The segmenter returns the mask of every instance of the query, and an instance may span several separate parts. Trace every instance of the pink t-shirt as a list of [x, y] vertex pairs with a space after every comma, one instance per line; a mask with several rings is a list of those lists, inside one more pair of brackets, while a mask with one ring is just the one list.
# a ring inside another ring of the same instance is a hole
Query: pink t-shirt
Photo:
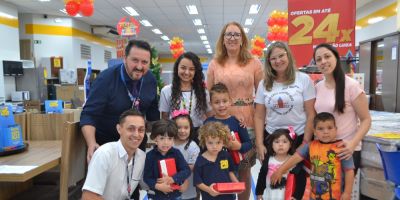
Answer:
[[[359, 125], [359, 120], [357, 114], [354, 109], [353, 105], [354, 101], [360, 94], [364, 92], [361, 88], [360, 84], [350, 77], [346, 76], [345, 81], [345, 104], [344, 113], [340, 114], [336, 111], [334, 111], [335, 99], [335, 89], [331, 89], [327, 88], [325, 84], [325, 80], [320, 81], [316, 86], [316, 96], [315, 109], [317, 113], [324, 112], [328, 112], [333, 114], [335, 118], [337, 128], [337, 139], [342, 139], [346, 141], [350, 140], [354, 137]], [[357, 151], [361, 150], [361, 141], [356, 148]]]
[[248, 64], [244, 66], [234, 65], [227, 65], [221, 66], [214, 58], [209, 64], [207, 74], [207, 87], [209, 91], [213, 85], [220, 82], [226, 85], [229, 91], [232, 101], [233, 105], [230, 109], [230, 113], [239, 119], [243, 117], [246, 125], [250, 128], [254, 127], [253, 117], [254, 113], [254, 100], [255, 90], [257, 89], [259, 81], [263, 78], [262, 64], [259, 60], [254, 58], [250, 60]]

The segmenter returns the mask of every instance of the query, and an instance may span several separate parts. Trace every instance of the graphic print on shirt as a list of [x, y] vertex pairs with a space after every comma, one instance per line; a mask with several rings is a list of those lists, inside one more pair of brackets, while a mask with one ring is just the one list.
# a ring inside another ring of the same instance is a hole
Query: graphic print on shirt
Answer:
[[340, 173], [341, 167], [340, 160], [336, 156], [336, 152], [332, 149], [322, 149], [318, 148], [322, 145], [317, 145], [319, 147], [314, 149], [320, 153], [313, 152], [315, 153], [310, 154], [311, 168], [311, 172], [310, 176], [312, 191], [312, 197], [316, 197], [313, 199], [340, 199], [340, 178], [342, 177], [338, 177]]
[[285, 115], [289, 113], [293, 109], [294, 105], [294, 97], [288, 92], [284, 91], [280, 91], [271, 95], [268, 99], [268, 104], [273, 106], [272, 107], [271, 110], [276, 113], [280, 115]]
[[220, 163], [220, 168], [223, 169], [228, 169], [229, 167], [229, 165], [228, 160], [224, 159], [226, 160], [221, 160]]

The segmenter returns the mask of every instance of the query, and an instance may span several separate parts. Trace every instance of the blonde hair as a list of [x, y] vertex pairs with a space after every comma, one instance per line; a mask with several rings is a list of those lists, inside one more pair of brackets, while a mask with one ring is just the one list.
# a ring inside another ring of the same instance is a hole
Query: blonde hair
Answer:
[[206, 148], [206, 139], [209, 137], [215, 138], [216, 137], [222, 140], [225, 146], [227, 144], [229, 140], [230, 130], [228, 127], [220, 122], [209, 122], [199, 128], [199, 133], [200, 145], [202, 148]]
[[269, 59], [272, 52], [275, 48], [279, 48], [284, 50], [285, 51], [289, 61], [288, 66], [285, 73], [286, 80], [283, 84], [289, 85], [293, 83], [294, 83], [297, 69], [295, 66], [295, 62], [293, 58], [292, 54], [289, 48], [286, 43], [281, 42], [277, 41], [272, 43], [268, 46], [267, 51], [265, 55], [265, 59], [264, 78], [264, 84], [265, 88], [267, 91], [271, 91], [273, 84], [274, 81], [277, 77], [276, 71], [272, 68], [271, 64]]
[[242, 43], [240, 49], [238, 60], [240, 66], [244, 66], [254, 57], [250, 54], [249, 49], [249, 42], [246, 34], [244, 31], [243, 27], [237, 22], [228, 22], [223, 28], [219, 36], [216, 46], [215, 58], [217, 62], [221, 65], [224, 65], [227, 59], [228, 53], [227, 55], [227, 50], [224, 44], [224, 37], [226, 29], [231, 25], [237, 26], [240, 30], [242, 41]]

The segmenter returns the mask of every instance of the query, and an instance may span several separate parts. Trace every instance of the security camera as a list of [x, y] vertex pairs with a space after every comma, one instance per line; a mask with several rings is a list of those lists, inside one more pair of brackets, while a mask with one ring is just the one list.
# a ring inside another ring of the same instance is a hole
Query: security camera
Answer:
[[46, 20], [48, 18], [47, 14], [44, 14], [44, 16], [43, 16]]

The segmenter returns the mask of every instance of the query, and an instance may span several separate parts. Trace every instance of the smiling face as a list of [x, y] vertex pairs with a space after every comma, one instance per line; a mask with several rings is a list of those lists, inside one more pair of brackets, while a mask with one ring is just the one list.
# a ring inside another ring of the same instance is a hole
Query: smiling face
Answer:
[[180, 62], [178, 66], [178, 75], [182, 83], [191, 83], [193, 80], [195, 73], [195, 67], [193, 63], [190, 59], [186, 58], [183, 58]]
[[272, 69], [274, 69], [275, 70], [277, 74], [285, 74], [285, 73], [288, 68], [289, 64], [289, 60], [287, 54], [287, 53], [284, 48], [275, 47], [271, 52], [270, 56], [269, 57], [269, 61], [271, 65]]
[[315, 59], [314, 57], [317, 66], [321, 73], [322, 73], [325, 75], [331, 75], [335, 69], [336, 68], [337, 60], [334, 54], [328, 49], [324, 47], [319, 47], [315, 52]]
[[175, 121], [178, 127], [178, 130], [177, 139], [181, 141], [187, 141], [189, 139], [190, 133], [190, 124], [189, 120], [185, 117], [180, 117], [175, 120]]
[[228, 93], [223, 93], [213, 92], [211, 99], [211, 104], [212, 108], [215, 113], [215, 117], [219, 118], [224, 119], [230, 116], [229, 112], [228, 111], [231, 105], [230, 97]]
[[144, 49], [133, 46], [130, 50], [128, 55], [125, 56], [124, 61], [126, 71], [129, 76], [132, 80], [138, 80], [148, 71], [150, 64], [150, 59], [151, 55], [150, 52]]
[[166, 134], [164, 135], [158, 135], [154, 140], [154, 141], [157, 146], [159, 152], [163, 155], [165, 155], [171, 148], [174, 144], [174, 137], [170, 137]]
[[275, 154], [279, 156], [279, 155], [283, 155], [283, 156], [287, 155], [291, 145], [289, 140], [285, 135], [281, 135], [281, 136], [277, 138], [274, 140], [273, 141], [272, 147]]
[[142, 141], [144, 137], [145, 131], [145, 122], [142, 116], [127, 116], [124, 121], [120, 124], [117, 124], [117, 130], [120, 136], [120, 138], [121, 142], [125, 149], [128, 153], [132, 153], [138, 148]]
[[318, 140], [319, 140], [326, 143], [328, 142], [332, 142], [336, 140], [336, 133], [337, 129], [333, 120], [327, 120], [323, 121], [318, 121], [315, 127], [315, 134]]
[[224, 45], [228, 52], [229, 51], [239, 51], [242, 43], [242, 34], [240, 28], [237, 26], [232, 24], [227, 27], [224, 34]]

